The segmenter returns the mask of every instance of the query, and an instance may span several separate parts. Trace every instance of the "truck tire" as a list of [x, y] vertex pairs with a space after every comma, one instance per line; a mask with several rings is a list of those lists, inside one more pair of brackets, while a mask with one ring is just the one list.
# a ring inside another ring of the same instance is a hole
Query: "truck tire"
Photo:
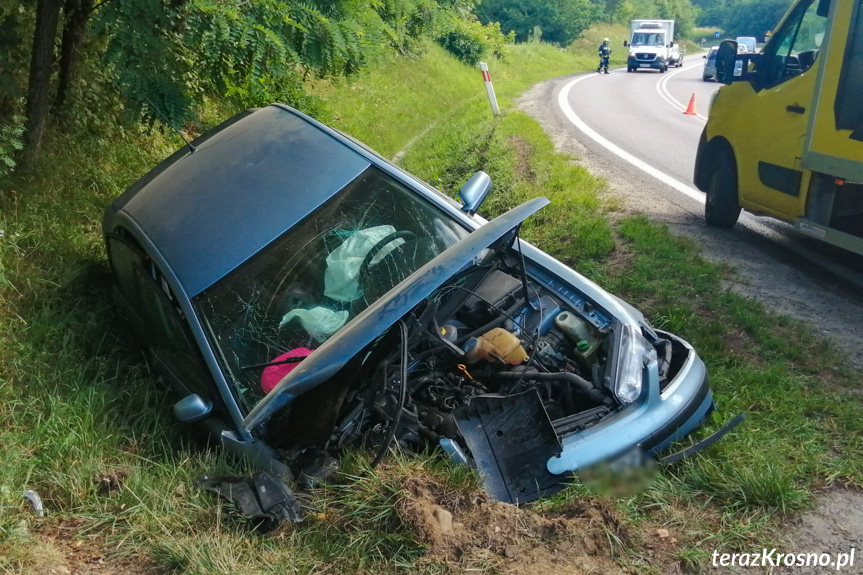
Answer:
[[705, 220], [708, 225], [717, 227], [730, 228], [735, 225], [739, 217], [741, 210], [738, 200], [738, 186], [735, 162], [730, 152], [722, 149], [714, 162], [710, 180], [705, 200]]

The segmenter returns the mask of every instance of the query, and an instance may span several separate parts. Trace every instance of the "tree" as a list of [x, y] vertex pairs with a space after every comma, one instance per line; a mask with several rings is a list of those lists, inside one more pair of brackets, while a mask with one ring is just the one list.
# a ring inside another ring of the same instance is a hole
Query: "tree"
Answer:
[[25, 147], [22, 163], [25, 167], [31, 167], [37, 158], [50, 109], [50, 84], [54, 59], [54, 48], [62, 0], [38, 0], [28, 86], [26, 110], [27, 118], [25, 140]]
[[57, 92], [55, 102], [55, 109], [61, 110], [68, 96], [69, 91], [77, 75], [79, 64], [81, 57], [80, 53], [85, 37], [88, 20], [95, 7], [94, 0], [66, 0], [63, 11], [65, 20], [61, 43]]
[[476, 9], [477, 15], [483, 23], [499, 22], [504, 33], [514, 31], [518, 41], [527, 41], [531, 32], [535, 26], [540, 26], [545, 40], [563, 45], [569, 44], [593, 23], [601, 18], [601, 8], [588, 0], [485, 0]]

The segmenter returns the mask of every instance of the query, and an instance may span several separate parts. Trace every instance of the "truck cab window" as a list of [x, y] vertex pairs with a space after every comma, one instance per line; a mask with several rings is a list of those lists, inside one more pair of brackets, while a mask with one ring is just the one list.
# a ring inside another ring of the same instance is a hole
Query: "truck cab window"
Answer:
[[835, 114], [836, 128], [840, 130], [852, 130], [851, 138], [857, 140], [863, 140], [863, 108], [860, 104], [860, 94], [863, 94], [863, 2], [859, 2], [856, 7], [850, 23], [849, 37], [843, 61], [835, 104]]
[[799, 4], [794, 13], [786, 21], [763, 56], [759, 71], [763, 86], [767, 88], [776, 86], [808, 70], [815, 62], [827, 29], [828, 21], [827, 17], [818, 14], [819, 2], [811, 1]]

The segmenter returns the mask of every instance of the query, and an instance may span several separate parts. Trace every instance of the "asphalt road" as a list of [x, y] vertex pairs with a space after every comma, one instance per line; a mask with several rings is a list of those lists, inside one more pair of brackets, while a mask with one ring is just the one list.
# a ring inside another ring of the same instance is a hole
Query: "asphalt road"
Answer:
[[[577, 157], [589, 170], [608, 179], [611, 194], [622, 199], [623, 211], [643, 213], [698, 242], [707, 258], [731, 265], [737, 273], [730, 288], [761, 301], [775, 311], [801, 319], [836, 340], [855, 364], [863, 366], [863, 303], [859, 295], [863, 280], [863, 259], [801, 235], [786, 223], [745, 213], [732, 231], [705, 226], [703, 215], [704, 194], [695, 188], [692, 180], [697, 144], [706, 121], [711, 96], [721, 85], [702, 81], [703, 60], [699, 54], [687, 56], [681, 69], [673, 68], [663, 75], [655, 71], [626, 72], [625, 68], [606, 75], [594, 73], [560, 78], [539, 84], [522, 97], [518, 105], [538, 120], [553, 139], [558, 149]], [[698, 116], [685, 115], [683, 111], [694, 93]]]
[[588, 126], [624, 150], [684, 183], [689, 183], [692, 179], [697, 143], [706, 121], [698, 116], [689, 116], [682, 113], [694, 93], [696, 100], [696, 111], [706, 117], [710, 96], [718, 89], [719, 83], [702, 81], [703, 60], [699, 57], [684, 59], [684, 68], [671, 68], [665, 75], [651, 69], [629, 73], [624, 69], [586, 79], [573, 86], [568, 95], [569, 105]]
[[[698, 140], [706, 122], [711, 97], [721, 84], [702, 81], [704, 59], [698, 54], [687, 58], [682, 69], [670, 69], [665, 75], [651, 70], [628, 73], [622, 69], [607, 75], [577, 79], [559, 105], [567, 112], [566, 108], [604, 139], [678, 183], [677, 193], [684, 195], [674, 201], [691, 213], [703, 212], [703, 194], [695, 189], [692, 179]], [[789, 225], [770, 218], [762, 218], [744, 213], [737, 227], [744, 228], [739, 238], [758, 243], [781, 259], [787, 259], [790, 253], [803, 265], [812, 266], [858, 288], [863, 287], [863, 258], [818, 242], [800, 234]], [[682, 114], [694, 95], [697, 116]]]

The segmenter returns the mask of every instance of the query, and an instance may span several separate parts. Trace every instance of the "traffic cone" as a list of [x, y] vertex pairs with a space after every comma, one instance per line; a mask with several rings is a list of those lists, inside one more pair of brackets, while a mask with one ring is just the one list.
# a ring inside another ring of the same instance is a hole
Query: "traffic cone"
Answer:
[[697, 115], [696, 109], [695, 98], [695, 93], [693, 93], [687, 108], [684, 114], [689, 115]]

